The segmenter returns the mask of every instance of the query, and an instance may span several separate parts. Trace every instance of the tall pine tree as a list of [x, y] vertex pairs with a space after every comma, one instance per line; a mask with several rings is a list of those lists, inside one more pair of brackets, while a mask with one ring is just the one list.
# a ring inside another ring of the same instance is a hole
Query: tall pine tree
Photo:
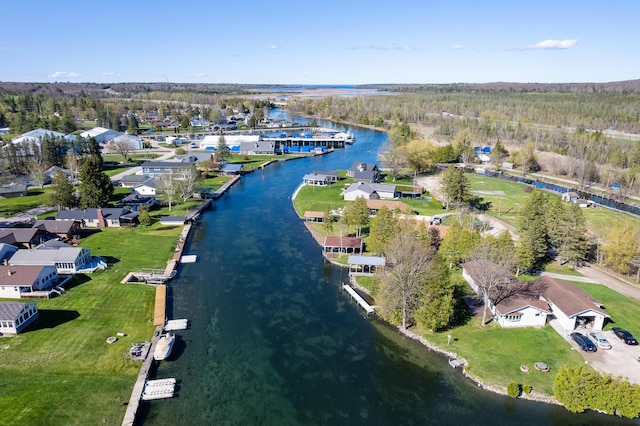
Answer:
[[107, 206], [114, 189], [110, 178], [103, 172], [101, 158], [94, 156], [88, 156], [84, 162], [79, 174], [79, 179], [81, 182], [79, 187], [80, 199], [81, 208], [98, 208]]

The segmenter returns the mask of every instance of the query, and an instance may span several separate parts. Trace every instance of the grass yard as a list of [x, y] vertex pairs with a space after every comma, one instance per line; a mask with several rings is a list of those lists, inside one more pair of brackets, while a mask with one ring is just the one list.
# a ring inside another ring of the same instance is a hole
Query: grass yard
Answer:
[[[540, 329], [530, 327], [510, 329], [501, 327], [497, 324], [490, 324], [484, 330], [480, 326], [481, 318], [473, 318], [470, 322], [463, 326], [442, 333], [418, 332], [428, 340], [449, 351], [457, 353], [459, 357], [469, 360], [468, 371], [486, 384], [506, 387], [509, 381], [514, 380], [523, 385], [529, 384], [536, 391], [552, 395], [552, 387], [555, 374], [563, 365], [583, 364], [584, 360], [577, 351], [572, 351], [570, 345], [548, 325]], [[552, 371], [546, 374], [535, 370], [533, 364], [539, 361], [546, 363]], [[521, 365], [529, 365], [530, 371], [525, 373], [520, 370]], [[448, 335], [452, 336], [451, 343], [447, 345]]]
[[482, 191], [473, 195], [480, 197], [487, 202], [491, 202], [491, 208], [488, 213], [499, 218], [512, 225], [514, 225], [521, 210], [525, 202], [530, 196], [530, 192], [524, 191], [530, 187], [524, 184], [509, 181], [498, 178], [493, 178], [471, 173], [465, 175], [469, 180], [471, 184], [471, 191]]
[[[83, 246], [92, 247], [92, 254], [105, 256], [110, 264], [109, 270], [77, 277], [65, 295], [48, 300], [39, 300], [40, 318], [17, 336], [0, 338], [0, 410], [3, 424], [57, 425], [120, 424], [126, 408], [121, 403], [128, 400], [141, 364], [125, 358], [131, 343], [150, 339], [154, 329], [152, 322], [155, 288], [150, 286], [119, 284], [128, 271], [143, 267], [163, 268], [172, 254], [180, 229], [153, 226], [145, 230], [108, 228], [92, 235], [82, 241]], [[120, 332], [128, 334], [112, 345], [106, 344], [106, 338]]]
[[0, 199], [0, 217], [10, 217], [40, 206], [49, 204], [48, 197], [49, 189], [47, 188], [42, 189], [33, 187], [29, 187], [28, 190], [28, 196], [22, 197]]
[[351, 179], [344, 179], [324, 187], [308, 185], [303, 187], [298, 193], [294, 203], [294, 207], [299, 216], [302, 217], [305, 211], [314, 211], [325, 212], [328, 206], [332, 210], [344, 207], [346, 203], [342, 198], [341, 194], [344, 187], [354, 181]]

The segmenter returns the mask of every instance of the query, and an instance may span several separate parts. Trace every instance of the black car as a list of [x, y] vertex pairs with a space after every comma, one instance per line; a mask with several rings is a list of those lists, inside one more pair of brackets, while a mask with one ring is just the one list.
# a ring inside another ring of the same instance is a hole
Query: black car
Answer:
[[628, 331], [617, 327], [613, 327], [612, 330], [617, 337], [624, 341], [625, 344], [630, 345], [638, 345], [638, 342], [636, 338]]
[[595, 344], [586, 336], [578, 332], [574, 332], [570, 334], [572, 338], [578, 345], [583, 351], [590, 352], [596, 352], [597, 348]]

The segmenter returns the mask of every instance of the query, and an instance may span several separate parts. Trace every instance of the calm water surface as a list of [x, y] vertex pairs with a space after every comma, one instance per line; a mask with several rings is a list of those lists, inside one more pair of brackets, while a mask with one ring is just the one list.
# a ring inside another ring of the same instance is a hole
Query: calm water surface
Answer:
[[447, 365], [445, 358], [403, 337], [380, 321], [364, 318], [364, 314], [340, 289], [340, 283], [348, 279], [345, 272], [324, 262], [320, 249], [292, 208], [290, 197], [305, 173], [348, 168], [354, 160], [374, 161], [377, 150], [386, 139], [384, 133], [356, 128], [357, 143], [328, 155], [276, 164], [246, 176], [204, 216], [195, 228], [187, 253], [198, 254], [198, 263], [183, 265], [178, 278], [171, 283], [170, 318], [189, 318], [190, 329], [177, 332], [178, 338], [170, 361], [161, 363], [156, 376], [178, 378], [177, 398], [146, 403], [140, 416], [147, 425], [521, 425], [569, 425], [630, 424], [615, 418], [597, 415], [571, 415], [564, 408], [512, 399], [482, 391]]

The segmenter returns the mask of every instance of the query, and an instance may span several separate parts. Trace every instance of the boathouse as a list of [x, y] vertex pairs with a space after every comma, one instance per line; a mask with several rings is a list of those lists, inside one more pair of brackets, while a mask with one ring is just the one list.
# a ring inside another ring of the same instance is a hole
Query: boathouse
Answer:
[[358, 237], [350, 237], [330, 236], [326, 236], [324, 242], [323, 246], [324, 252], [329, 253], [352, 253], [356, 254], [358, 253], [362, 253], [363, 249], [363, 239]]

